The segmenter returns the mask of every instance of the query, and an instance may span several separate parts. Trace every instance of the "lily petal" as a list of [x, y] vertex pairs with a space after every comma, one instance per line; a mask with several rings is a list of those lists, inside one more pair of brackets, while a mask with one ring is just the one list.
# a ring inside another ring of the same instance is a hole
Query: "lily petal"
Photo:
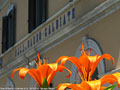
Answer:
[[24, 79], [24, 78], [28, 72], [30, 70], [26, 68], [21, 68], [23, 69], [20, 69], [19, 73], [19, 77], [22, 79]]
[[55, 75], [57, 71], [58, 66], [57, 63], [52, 63], [54, 64], [47, 64], [48, 66], [48, 70], [46, 76], [48, 84], [49, 85]]
[[64, 67], [65, 62], [69, 59], [67, 58], [71, 58], [67, 56], [62, 56], [56, 60], [56, 63], [59, 63], [61, 60], [61, 65], [63, 65]]
[[39, 86], [42, 86], [42, 82], [43, 82], [40, 75], [38, 75], [37, 71], [34, 69], [30, 69], [28, 72], [29, 75], [36, 81]]
[[89, 79], [91, 77], [96, 69], [99, 62], [104, 58], [108, 59], [106, 60], [111, 60], [112, 59], [114, 65], [114, 61], [115, 61], [113, 57], [111, 55], [107, 54], [104, 54], [101, 56], [96, 55], [96, 61], [92, 62], [91, 61], [90, 70], [91, 70], [89, 74]]
[[72, 89], [73, 90], [88, 90], [90, 89], [86, 89], [80, 86], [80, 84], [70, 84], [72, 85], [68, 85], [67, 87]]
[[112, 83], [117, 82], [119, 87], [120, 87], [120, 73], [118, 72], [110, 75], [106, 75], [104, 76], [99, 80], [101, 80], [101, 84], [104, 85], [106, 83], [114, 84]]
[[[61, 71], [61, 70], [66, 69], [69, 72], [69, 75], [68, 76], [66, 76], [68, 78], [71, 76], [71, 71], [64, 66], [61, 65], [57, 65], [57, 64], [49, 64], [50, 65], [50, 67], [48, 72], [47, 81], [48, 81], [48, 86], [52, 80], [56, 73], [56, 72]], [[56, 69], [57, 66], [57, 69]], [[52, 69], [50, 70], [50, 69]], [[51, 67], [52, 67], [52, 68]], [[50, 72], [51, 71], [51, 72]]]
[[[61, 65], [64, 65], [67, 60], [72, 62], [72, 63], [76, 65], [77, 68], [81, 70], [81, 65], [78, 58], [76, 57], [69, 57], [65, 56], [66, 58], [67, 59], [63, 58], [65, 59], [59, 59], [55, 62], [57, 63], [61, 61]], [[62, 57], [61, 56], [61, 58], [62, 58]]]
[[14, 76], [15, 72], [20, 70], [25, 67], [21, 67], [17, 69], [15, 69], [12, 73], [12, 79]]
[[84, 82], [80, 84], [74, 84], [68, 83], [60, 84], [58, 85], [57, 90], [66, 90], [64, 89], [69, 88], [73, 90], [91, 90], [90, 86], [85, 82]]
[[[43, 83], [44, 78], [46, 77], [47, 79], [46, 75], [49, 75], [47, 73], [49, 68], [47, 64], [45, 64], [40, 66], [39, 66], [36, 71], [37, 71], [37, 73], [40, 77], [41, 75], [41, 80]], [[51, 72], [51, 71], [50, 70], [50, 72]]]
[[87, 83], [90, 87], [91, 89], [89, 90], [100, 90], [101, 85], [101, 81], [99, 80], [96, 80], [92, 81], [87, 81]]
[[41, 82], [40, 75], [39, 77], [35, 69], [29, 69], [21, 67], [22, 68], [15, 69], [12, 74], [12, 78], [14, 74], [14, 73], [19, 70], [20, 70], [19, 72], [19, 76], [21, 79], [25, 79], [23, 78], [25, 77], [27, 73], [36, 81], [39, 86], [43, 85], [42, 84]]
[[64, 90], [70, 85], [72, 84], [69, 83], [63, 83], [65, 84], [60, 84], [57, 86], [57, 90]]

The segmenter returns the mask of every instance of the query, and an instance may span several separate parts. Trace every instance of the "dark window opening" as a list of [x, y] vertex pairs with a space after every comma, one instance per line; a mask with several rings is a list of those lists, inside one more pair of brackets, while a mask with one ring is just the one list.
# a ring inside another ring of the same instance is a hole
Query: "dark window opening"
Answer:
[[28, 31], [29, 33], [33, 31], [35, 28], [41, 24], [46, 21], [47, 17], [47, 0], [29, 0], [29, 6], [28, 4], [29, 8], [28, 6], [29, 10], [28, 23], [29, 23], [28, 26]]
[[0, 57], [0, 70], [2, 67], [2, 59]]
[[3, 53], [15, 44], [15, 37], [16, 31], [15, 33], [15, 28], [16, 24], [15, 26], [16, 22], [16, 14], [15, 7], [13, 7], [13, 8], [6, 17], [5, 15], [2, 20], [3, 20], [2, 23], [3, 24], [2, 29], [2, 53]]
[[97, 79], [95, 80], [99, 79], [98, 76], [98, 69], [96, 67], [96, 69], [91, 78], [93, 79], [91, 80]]

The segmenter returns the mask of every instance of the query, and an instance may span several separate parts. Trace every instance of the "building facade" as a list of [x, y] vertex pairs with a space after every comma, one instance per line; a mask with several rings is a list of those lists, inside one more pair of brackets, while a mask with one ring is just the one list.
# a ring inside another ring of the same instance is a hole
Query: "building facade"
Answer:
[[[115, 72], [119, 71], [120, 63], [120, 34], [120, 24], [119, 26], [120, 20], [120, 0], [0, 0], [0, 43], [1, 41], [0, 48], [0, 87], [3, 88], [11, 87], [14, 88], [28, 88], [37, 87], [35, 82], [28, 74], [23, 81], [19, 77], [17, 72], [12, 79], [11, 75], [12, 71], [16, 68], [21, 67], [32, 68], [36, 66], [33, 61], [33, 57], [36, 57], [38, 51], [42, 57], [49, 57], [49, 63], [53, 63], [61, 56], [74, 56], [78, 57], [81, 55], [80, 48], [81, 43], [83, 43], [85, 48], [92, 48], [91, 55], [92, 55], [108, 53], [112, 55], [115, 59], [116, 64], [112, 65], [112, 60], [110, 61], [104, 60], [100, 62], [97, 68], [96, 74], [97, 78], [99, 78], [106, 74]], [[65, 77], [69, 72], [64, 71], [56, 74], [51, 84], [51, 87], [56, 87], [59, 83], [77, 81], [74, 83], [78, 83], [82, 80], [78, 76], [76, 67], [70, 62], [65, 65], [72, 71], [72, 75], [69, 79]]]

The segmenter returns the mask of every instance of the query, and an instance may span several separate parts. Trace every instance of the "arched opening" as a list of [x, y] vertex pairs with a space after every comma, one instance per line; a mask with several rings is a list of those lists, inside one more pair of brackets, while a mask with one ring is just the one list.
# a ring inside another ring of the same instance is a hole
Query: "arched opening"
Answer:
[[8, 78], [7, 81], [5, 88], [15, 90], [15, 86], [13, 81], [11, 80], [13, 79]]

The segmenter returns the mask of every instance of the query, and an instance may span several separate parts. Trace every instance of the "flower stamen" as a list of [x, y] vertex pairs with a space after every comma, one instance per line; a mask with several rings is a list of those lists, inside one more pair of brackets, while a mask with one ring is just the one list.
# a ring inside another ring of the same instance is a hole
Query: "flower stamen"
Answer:
[[35, 58], [33, 58], [34, 61], [37, 67], [39, 66], [37, 63]]
[[83, 45], [84, 44], [81, 44], [82, 48], [82, 54], [85, 55], [86, 55], [85, 52]]
[[89, 48], [89, 51], [88, 56], [90, 56], [91, 50], [91, 48]]
[[41, 65], [41, 62], [39, 53], [37, 53], [38, 58], [39, 62], [38, 60], [39, 65]]

